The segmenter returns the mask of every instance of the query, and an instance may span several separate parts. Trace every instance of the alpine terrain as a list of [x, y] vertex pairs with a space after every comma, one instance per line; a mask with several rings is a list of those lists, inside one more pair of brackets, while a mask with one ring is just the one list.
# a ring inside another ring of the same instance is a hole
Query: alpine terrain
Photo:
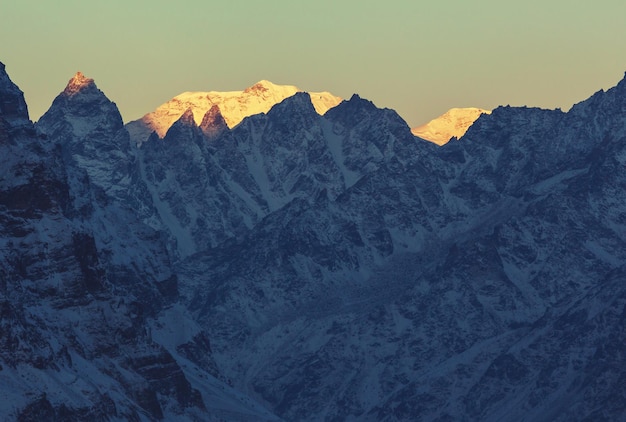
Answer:
[[[202, 126], [203, 121], [212, 121], [216, 113], [220, 114], [224, 123], [231, 128], [239, 123], [246, 117], [256, 114], [268, 112], [272, 106], [302, 90], [292, 85], [276, 85], [266, 80], [262, 80], [242, 91], [216, 92], [185, 92], [173, 98], [160, 106], [154, 111], [127, 125], [127, 129], [136, 143], [141, 144], [154, 130], [161, 139], [173, 123], [189, 110], [193, 113], [196, 124]], [[326, 92], [310, 93], [313, 104], [318, 113], [323, 114], [329, 109], [337, 105], [342, 99]]]
[[483, 114], [490, 114], [492, 111], [475, 108], [452, 108], [442, 115], [421, 126], [411, 129], [414, 135], [437, 144], [442, 145], [448, 142], [452, 138], [458, 138], [462, 137], [470, 126]]
[[417, 137], [397, 113], [354, 95], [344, 102], [328, 93], [308, 93], [263, 81], [241, 92], [184, 93], [137, 121], [124, 124], [115, 104], [87, 77], [78, 72], [37, 123], [31, 123], [23, 96], [0, 64], [0, 325], [0, 415], [3, 420], [35, 421], [46, 420], [406, 421], [501, 420], [521, 421], [626, 420], [626, 79], [572, 107], [570, 111], [507, 107], [447, 119], [462, 132], [440, 131], [447, 140]]

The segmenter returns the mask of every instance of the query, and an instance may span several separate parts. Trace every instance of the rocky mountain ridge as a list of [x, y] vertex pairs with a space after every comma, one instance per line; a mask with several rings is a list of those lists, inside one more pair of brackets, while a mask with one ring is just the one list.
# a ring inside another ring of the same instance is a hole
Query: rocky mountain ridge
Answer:
[[[266, 80], [262, 80], [242, 91], [219, 92], [215, 91], [205, 92], [183, 92], [160, 106], [154, 111], [147, 114], [137, 121], [130, 122], [127, 126], [132, 139], [135, 143], [140, 144], [145, 141], [153, 131], [160, 137], [164, 137], [169, 127], [185, 113], [190, 110], [197, 125], [201, 125], [207, 113], [216, 114], [218, 110], [227, 126], [231, 128], [237, 125], [246, 117], [256, 114], [268, 112], [272, 106], [297, 93], [302, 91], [294, 85], [278, 85]], [[342, 99], [327, 92], [310, 92], [311, 100], [317, 112], [323, 114], [329, 109], [337, 105]]]
[[[219, 420], [223, 418], [276, 419], [268, 412], [228, 386], [215, 366], [206, 333], [194, 323], [187, 310], [178, 305], [177, 276], [172, 271], [165, 234], [141, 221], [142, 210], [137, 204], [149, 205], [144, 196], [145, 186], [137, 177], [130, 142], [117, 109], [89, 79], [76, 75], [35, 127], [30, 123], [21, 91], [9, 80], [2, 65], [0, 77], [3, 176], [0, 188], [2, 229], [0, 357], [0, 412], [3, 420], [152, 420], [167, 419], [190, 420]], [[189, 328], [176, 336], [171, 335], [172, 320]]]
[[320, 116], [307, 93], [298, 93], [230, 128], [217, 108], [210, 109], [199, 123], [192, 110], [184, 110], [162, 138], [154, 134], [137, 149], [112, 102], [85, 75], [76, 75], [34, 128], [30, 123], [20, 90], [0, 71], [0, 145], [7, 175], [0, 181], [3, 297], [1, 363], [5, 418], [25, 420], [97, 417], [101, 419], [258, 420], [618, 420], [625, 417], [623, 340], [625, 307], [626, 207], [622, 204], [626, 187], [626, 81], [573, 107], [569, 112], [503, 106], [477, 120], [461, 138], [440, 147], [417, 138], [394, 110], [380, 109], [356, 95]]

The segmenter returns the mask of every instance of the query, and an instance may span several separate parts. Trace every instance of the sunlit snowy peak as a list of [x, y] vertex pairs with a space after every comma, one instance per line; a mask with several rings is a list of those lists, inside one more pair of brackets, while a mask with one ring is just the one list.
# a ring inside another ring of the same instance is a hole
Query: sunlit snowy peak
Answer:
[[442, 115], [432, 120], [426, 124], [412, 129], [413, 134], [423, 139], [430, 141], [439, 145], [445, 144], [453, 137], [459, 138], [464, 135], [467, 130], [478, 118], [481, 114], [490, 114], [492, 111], [476, 108], [453, 108]]
[[[206, 113], [210, 111], [216, 105], [228, 127], [232, 128], [248, 116], [268, 112], [271, 107], [302, 90], [293, 85], [277, 85], [265, 80], [263, 80], [242, 91], [219, 92], [215, 91], [205, 92], [184, 92], [158, 107], [155, 111], [147, 114], [137, 121], [130, 124], [129, 129], [133, 138], [142, 137], [147, 130], [156, 132], [160, 138], [164, 136], [171, 125], [188, 109], [192, 111], [197, 125], [201, 124]], [[310, 92], [311, 100], [317, 112], [321, 114], [340, 103], [342, 99], [327, 92]]]

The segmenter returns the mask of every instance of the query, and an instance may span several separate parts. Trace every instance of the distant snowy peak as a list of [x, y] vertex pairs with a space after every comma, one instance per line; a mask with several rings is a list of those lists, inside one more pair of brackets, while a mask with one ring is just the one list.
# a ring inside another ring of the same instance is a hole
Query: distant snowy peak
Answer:
[[[219, 92], [215, 91], [205, 92], [185, 92], [158, 107], [155, 111], [147, 114], [140, 120], [129, 124], [132, 137], [141, 136], [147, 132], [155, 131], [160, 137], [164, 136], [170, 126], [188, 109], [192, 109], [197, 125], [201, 125], [204, 115], [215, 106], [219, 106], [219, 111], [227, 126], [231, 128], [239, 123], [246, 117], [256, 114], [268, 112], [272, 106], [297, 93], [303, 91], [295, 86], [287, 85], [277, 85], [265, 80], [263, 80], [242, 91]], [[311, 102], [319, 114], [323, 114], [330, 108], [340, 103], [342, 99], [327, 92], [310, 92]], [[145, 128], [144, 130], [136, 130], [137, 123]], [[139, 144], [144, 140], [135, 139]]]
[[476, 108], [453, 108], [442, 115], [432, 120], [426, 124], [412, 129], [414, 135], [437, 144], [442, 145], [446, 143], [453, 137], [459, 138], [464, 135], [468, 128], [483, 114], [490, 114], [492, 111]]

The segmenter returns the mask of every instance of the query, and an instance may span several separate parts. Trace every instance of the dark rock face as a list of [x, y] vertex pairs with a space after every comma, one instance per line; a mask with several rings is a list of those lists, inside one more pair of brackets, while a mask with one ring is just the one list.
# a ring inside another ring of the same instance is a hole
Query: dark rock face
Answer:
[[[175, 397], [178, 405], [182, 408], [195, 406], [201, 409], [205, 409], [200, 392], [192, 388], [181, 369], [173, 358], [166, 350], [162, 349], [153, 354], [136, 357], [134, 357], [128, 362], [128, 366], [146, 379], [151, 389], [163, 395]], [[154, 410], [157, 413], [156, 417], [159, 413], [157, 401]]]
[[23, 125], [28, 125], [29, 119], [27, 107], [22, 91], [11, 81], [6, 72], [4, 64], [0, 62], [0, 118], [5, 121], [11, 126], [17, 127]]
[[218, 105], [213, 105], [205, 114], [201, 123], [199, 127], [207, 139], [212, 139], [217, 137], [229, 129], [221, 113]]
[[44, 420], [55, 420], [56, 417], [54, 409], [50, 402], [44, 397], [43, 397], [28, 405], [19, 415], [17, 421], [32, 422]]
[[[304, 108], [285, 109], [284, 121], [298, 121], [299, 125], [273, 124], [283, 136], [276, 143], [309, 152], [317, 129], [327, 127], [321, 138], [339, 140], [344, 181], [353, 169], [367, 168], [346, 185], [327, 183], [324, 195], [305, 195], [270, 213], [243, 238], [190, 258], [181, 268], [183, 286], [199, 286], [186, 295], [210, 335], [218, 365], [240, 388], [253, 389], [285, 419], [434, 420], [521, 420], [531, 413], [533, 419], [561, 420], [623, 417], [618, 390], [623, 370], [609, 379], [592, 351], [615, 348], [621, 335], [617, 326], [601, 327], [589, 319], [611, 319], [625, 309], [619, 300], [589, 298], [605, 287], [621, 298], [622, 289], [613, 290], [606, 281], [620, 279], [625, 264], [624, 207], [617, 198], [624, 198], [623, 159], [625, 125], [623, 83], [598, 95], [566, 112], [504, 107], [480, 118], [462, 139], [440, 148], [408, 141], [404, 126], [390, 111], [380, 110], [356, 97], [329, 111], [320, 121], [306, 121]], [[259, 117], [245, 121], [231, 132], [237, 142], [267, 133], [269, 124]], [[280, 107], [266, 117], [281, 123]], [[273, 178], [284, 188], [285, 173]], [[606, 402], [611, 410], [596, 411]], [[307, 148], [296, 143], [309, 138]], [[327, 165], [326, 174], [333, 174], [333, 165]]]
[[[44, 395], [31, 403], [18, 414], [17, 421], [23, 422], [54, 421], [70, 421], [93, 420], [106, 420], [112, 417], [125, 417], [129, 415], [121, 415], [117, 414], [113, 400], [106, 395], [103, 395], [100, 401], [93, 407], [76, 409], [67, 407], [63, 403], [55, 408], [48, 399]], [[137, 416], [127, 420], [139, 420]]]
[[84, 285], [80, 288], [92, 294], [96, 294], [104, 289], [104, 271], [100, 266], [97, 250], [94, 239], [91, 235], [84, 233], [74, 233], [72, 239], [74, 254], [78, 262], [81, 271], [84, 275]]
[[[47, 136], [47, 142], [62, 152], [63, 165], [67, 173], [70, 197], [76, 211], [72, 217], [89, 226], [93, 233], [93, 247], [78, 246], [76, 250], [82, 250], [83, 254], [90, 250], [103, 261], [102, 266], [111, 275], [110, 279], [134, 289], [137, 295], [151, 297], [156, 303], [163, 301], [153, 288], [175, 279], [170, 269], [167, 236], [161, 232], [159, 226], [153, 227], [141, 221], [141, 217], [149, 216], [154, 212], [146, 186], [141, 181], [141, 175], [118, 109], [96, 86], [93, 80], [86, 77], [79, 72], [69, 82], [66, 88], [54, 101], [50, 109], [45, 113], [37, 124], [37, 128]], [[85, 263], [89, 258], [83, 256], [81, 263], [86, 269], [94, 267]]]
[[174, 260], [186, 256], [215, 245], [229, 237], [236, 236], [248, 229], [251, 222], [256, 220], [254, 213], [246, 203], [235, 195], [222, 174], [222, 170], [209, 153], [209, 145], [201, 130], [196, 125], [190, 109], [168, 130], [164, 139], [153, 138], [141, 146], [138, 157], [141, 172], [155, 205], [155, 215], [151, 218], [164, 222], [165, 229], [175, 241], [175, 250], [172, 254]]
[[[192, 336], [179, 336], [175, 343], [150, 326], [175, 304], [179, 295], [176, 275], [172, 271], [167, 235], [159, 224], [149, 225], [142, 220], [154, 213], [150, 195], [142, 178], [118, 111], [89, 78], [77, 73], [34, 129], [27, 116], [20, 91], [0, 71], [0, 98], [3, 104], [1, 118], [4, 142], [0, 143], [0, 159], [4, 173], [0, 181], [0, 380], [2, 399], [0, 414], [6, 420], [153, 420], [177, 418], [212, 419], [215, 413], [204, 403], [227, 386], [201, 368], [213, 365], [213, 375], [220, 375], [211, 359], [209, 342], [193, 342], [204, 335], [201, 329], [195, 328]], [[197, 371], [209, 378], [195, 387], [189, 382], [187, 371]], [[185, 358], [175, 349], [189, 342], [196, 350]], [[191, 324], [190, 316], [181, 311], [176, 313], [176, 321]], [[153, 333], [166, 342], [171, 351], [153, 339]], [[241, 404], [241, 409], [249, 409], [251, 405]], [[271, 414], [258, 418], [270, 420]]]
[[480, 117], [463, 138], [438, 147], [414, 138], [405, 122], [392, 110], [382, 110], [356, 95], [319, 117], [305, 92], [289, 98], [265, 114], [250, 117], [229, 131], [216, 107], [208, 112], [198, 127], [190, 110], [160, 139], [153, 137], [138, 148], [132, 146], [115, 105], [85, 75], [77, 74], [34, 128], [19, 90], [1, 69], [0, 78], [0, 216], [0, 380], [0, 415], [19, 420], [146, 420], [277, 420], [254, 401], [261, 401], [284, 420], [620, 420], [626, 417], [624, 341], [626, 254], [626, 86], [624, 82], [577, 105], [569, 112], [503, 107]]

